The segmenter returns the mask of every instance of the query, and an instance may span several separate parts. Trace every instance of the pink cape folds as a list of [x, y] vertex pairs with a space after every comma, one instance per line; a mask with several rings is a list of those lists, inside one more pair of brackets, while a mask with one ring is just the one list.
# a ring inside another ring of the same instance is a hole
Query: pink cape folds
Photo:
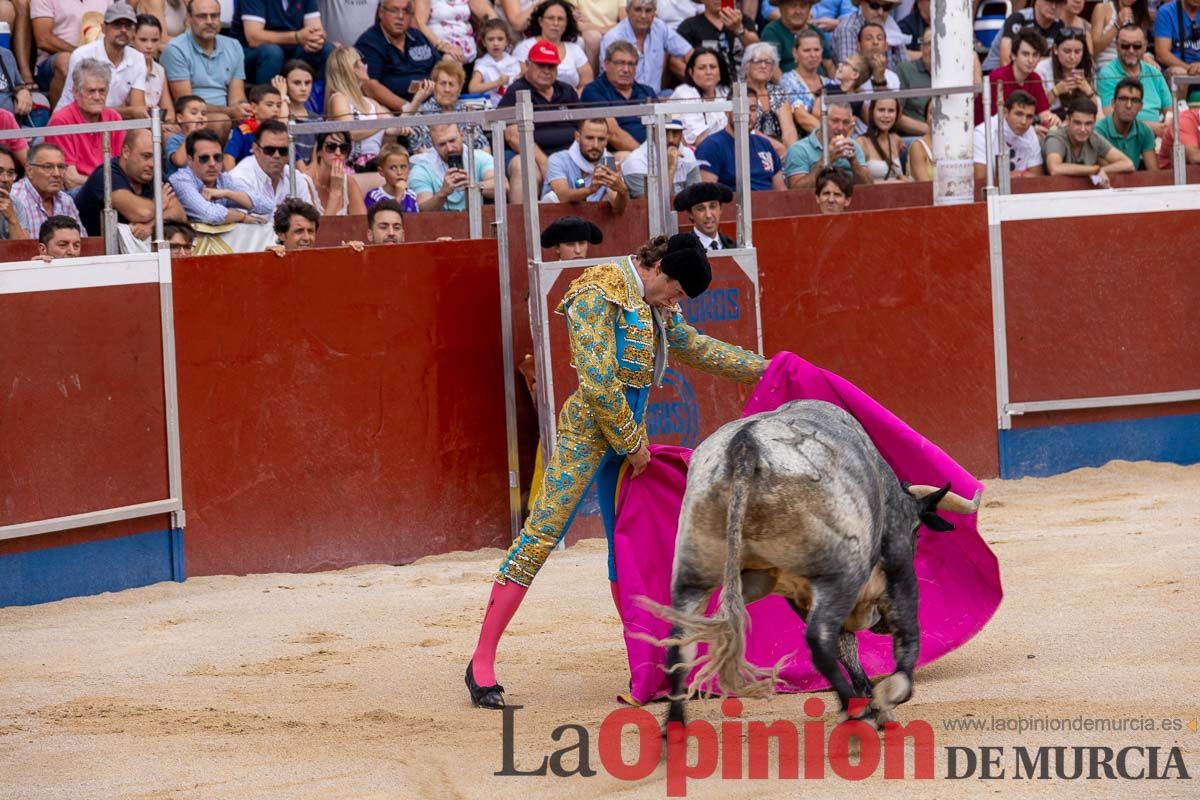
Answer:
[[[614, 543], [621, 604], [631, 677], [631, 699], [640, 704], [666, 695], [665, 650], [631, 635], [641, 631], [659, 639], [667, 637], [671, 626], [641, 607], [635, 599], [643, 595], [668, 606], [676, 530], [691, 451], [680, 447], [655, 446], [651, 466], [635, 480], [622, 480], [618, 493]], [[919, 580], [921, 640], [919, 665], [928, 663], [964, 644], [983, 628], [1000, 604], [1002, 592], [997, 560], [979, 534], [975, 517], [945, 513], [956, 529], [943, 534], [920, 528], [915, 566]], [[838, 405], [856, 417], [902, 481], [940, 486], [950, 481], [955, 492], [970, 498], [982, 485], [947, 455], [851, 383], [786, 351], [775, 356], [745, 409], [747, 415], [769, 410], [795, 399], [818, 399]], [[792, 654], [780, 675], [794, 692], [828, 688], [828, 681], [812, 666], [804, 639], [804, 624], [781, 596], [770, 596], [749, 606], [750, 620], [747, 655], [754, 664], [767, 667]], [[891, 637], [859, 632], [861, 664], [872, 677], [893, 671]]]

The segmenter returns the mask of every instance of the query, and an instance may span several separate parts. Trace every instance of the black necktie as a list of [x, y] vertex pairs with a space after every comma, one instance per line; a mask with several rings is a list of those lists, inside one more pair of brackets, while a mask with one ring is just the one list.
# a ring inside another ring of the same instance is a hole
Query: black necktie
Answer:
[[716, 250], [720, 249], [720, 243], [718, 239], [714, 239], [710, 242], [709, 249], [712, 250]]

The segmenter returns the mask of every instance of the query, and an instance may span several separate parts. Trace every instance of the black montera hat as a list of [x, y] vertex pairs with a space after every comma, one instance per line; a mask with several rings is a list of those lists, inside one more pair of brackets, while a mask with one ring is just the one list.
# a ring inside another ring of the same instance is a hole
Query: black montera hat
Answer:
[[668, 243], [668, 253], [660, 260], [660, 267], [663, 273], [679, 282], [687, 295], [693, 299], [705, 291], [711, 282], [712, 274], [706, 253], [696, 236], [690, 233], [672, 235]]
[[603, 240], [603, 235], [600, 229], [593, 223], [577, 216], [569, 216], [559, 217], [543, 230], [541, 237], [541, 244], [543, 248], [550, 248], [563, 243], [586, 241], [593, 245], [600, 244]]
[[732, 203], [734, 196], [732, 190], [723, 184], [706, 182], [698, 182], [687, 187], [677, 194], [673, 203], [674, 210], [678, 212], [685, 212], [699, 204], [715, 200], [723, 204]]

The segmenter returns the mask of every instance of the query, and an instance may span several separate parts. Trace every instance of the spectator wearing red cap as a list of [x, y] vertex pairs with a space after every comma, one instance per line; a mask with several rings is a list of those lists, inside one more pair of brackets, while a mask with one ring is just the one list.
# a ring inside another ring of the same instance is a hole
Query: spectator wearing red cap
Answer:
[[[515, 105], [518, 93], [529, 90], [535, 111], [559, 108], [580, 101], [574, 89], [556, 79], [560, 55], [554, 45], [544, 40], [539, 40], [530, 47], [524, 76], [511, 84], [497, 107], [502, 108]], [[524, 168], [536, 169], [539, 185], [547, 173], [548, 157], [553, 154], [570, 148], [575, 139], [575, 124], [569, 121], [538, 123], [534, 131], [534, 151], [531, 158], [521, 152], [521, 144], [516, 125], [511, 124], [506, 127], [505, 139], [508, 150], [521, 156], [517, 158], [506, 153], [512, 202], [522, 202], [522, 186], [520, 170]]]

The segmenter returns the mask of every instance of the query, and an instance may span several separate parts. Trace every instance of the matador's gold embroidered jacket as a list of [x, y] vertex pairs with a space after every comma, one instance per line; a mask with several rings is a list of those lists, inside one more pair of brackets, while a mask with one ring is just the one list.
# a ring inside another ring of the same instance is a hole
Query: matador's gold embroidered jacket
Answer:
[[[643, 418], [646, 392], [628, 393], [626, 389], [647, 389], [654, 380], [657, 350], [665, 343], [671, 356], [679, 362], [726, 379], [752, 384], [760, 378], [767, 364], [763, 356], [701, 334], [685, 321], [679, 306], [659, 316], [662, 330], [657, 343], [654, 311], [645, 301], [630, 257], [617, 262], [589, 268], [571, 284], [556, 311], [567, 316], [572, 363], [578, 375], [579, 388], [566, 402], [559, 423], [568, 422], [568, 434], [584, 435], [585, 417], [590, 417], [614, 451], [621, 455], [634, 451], [645, 438]], [[631, 407], [632, 394], [639, 396], [638, 407]], [[665, 353], [661, 353], [660, 367], [665, 366]]]
[[568, 318], [572, 363], [578, 374], [579, 388], [566, 400], [559, 416], [556, 447], [544, 469], [541, 491], [535, 499], [528, 519], [506, 554], [495, 580], [528, 586], [569, 527], [590, 484], [597, 481], [597, 494], [609, 544], [609, 580], [617, 580], [613, 548], [616, 485], [620, 461], [647, 439], [643, 419], [655, 368], [664, 369], [667, 349], [683, 363], [726, 378], [744, 382], [757, 382], [765, 368], [765, 360], [756, 354], [702, 335], [685, 322], [678, 307], [668, 314], [660, 312], [656, 342], [655, 313], [645, 301], [630, 258], [590, 268], [572, 283], [557, 310]]

